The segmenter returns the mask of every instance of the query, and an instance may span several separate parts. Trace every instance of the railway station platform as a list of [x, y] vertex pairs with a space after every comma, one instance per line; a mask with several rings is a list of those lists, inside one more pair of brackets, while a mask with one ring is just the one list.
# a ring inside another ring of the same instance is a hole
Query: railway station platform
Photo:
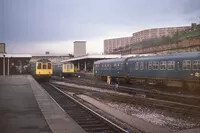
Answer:
[[34, 80], [32, 76], [28, 75], [18, 75], [14, 76], [0, 76], [0, 133], [73, 133], [83, 133], [85, 132], [72, 118], [67, 115], [42, 87]]

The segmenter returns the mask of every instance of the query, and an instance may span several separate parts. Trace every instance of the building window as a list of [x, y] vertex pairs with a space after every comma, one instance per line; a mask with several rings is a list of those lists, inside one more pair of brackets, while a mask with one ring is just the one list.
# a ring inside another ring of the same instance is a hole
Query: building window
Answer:
[[157, 61], [153, 61], [153, 70], [158, 70], [159, 68], [159, 62]]
[[160, 64], [160, 70], [166, 70], [166, 61], [161, 61]]
[[200, 70], [200, 60], [194, 60], [193, 63], [193, 70]]
[[148, 70], [151, 70], [152, 68], [152, 62], [148, 62]]
[[144, 68], [144, 62], [140, 62], [140, 70], [143, 70]]
[[175, 61], [168, 61], [167, 68], [169, 70], [174, 70], [175, 68]]
[[182, 66], [183, 70], [190, 70], [191, 68], [191, 60], [184, 60], [182, 64]]
[[135, 70], [139, 70], [139, 62], [136, 62], [135, 65]]

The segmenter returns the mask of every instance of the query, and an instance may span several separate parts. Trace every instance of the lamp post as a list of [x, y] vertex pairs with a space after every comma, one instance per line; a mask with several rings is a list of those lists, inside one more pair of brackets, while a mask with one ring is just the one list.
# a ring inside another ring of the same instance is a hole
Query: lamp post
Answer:
[[7, 70], [8, 68], [7, 75], [11, 74], [10, 73], [9, 68], [10, 70], [9, 61], [9, 57], [8, 59], [8, 66]]
[[5, 76], [5, 53], [3, 56], [3, 76]]

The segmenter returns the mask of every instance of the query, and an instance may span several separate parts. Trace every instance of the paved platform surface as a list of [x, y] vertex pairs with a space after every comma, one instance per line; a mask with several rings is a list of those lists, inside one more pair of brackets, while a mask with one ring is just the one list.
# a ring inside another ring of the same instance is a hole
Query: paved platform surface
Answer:
[[51, 129], [49, 127], [36, 101], [31, 88], [28, 81], [27, 76], [14, 76], [2, 77], [1, 75], [0, 80], [0, 133], [52, 133]]
[[85, 131], [66, 114], [54, 101], [42, 87], [29, 75], [20, 75], [16, 76], [5, 76], [7, 77], [0, 76], [0, 133], [57, 133], [84, 133]]
[[49, 125], [54, 133], [85, 133], [85, 132], [71, 117], [62, 110], [60, 106], [56, 104], [56, 103], [44, 89], [30, 76], [28, 78], [29, 80], [37, 101], [41, 110], [45, 117]]

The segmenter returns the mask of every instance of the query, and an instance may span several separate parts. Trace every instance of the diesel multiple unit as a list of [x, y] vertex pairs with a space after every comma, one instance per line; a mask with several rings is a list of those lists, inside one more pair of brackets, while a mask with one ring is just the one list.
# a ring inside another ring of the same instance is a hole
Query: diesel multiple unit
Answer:
[[42, 59], [38, 60], [34, 62], [30, 62], [30, 69], [31, 73], [33, 76], [34, 77], [37, 79], [49, 79], [53, 73], [53, 69], [51, 61], [47, 59]]
[[164, 55], [158, 55], [139, 57], [120, 58], [105, 60], [96, 61], [94, 65], [94, 75], [99, 77], [104, 78], [108, 76], [112, 78], [113, 79], [119, 78], [123, 78], [127, 80], [128, 81], [132, 80], [136, 81], [138, 80], [142, 80], [147, 83], [148, 82], [152, 82], [164, 84], [170, 86], [186, 87], [186, 86], [191, 89], [198, 88], [200, 88], [200, 52], [188, 52], [184, 53], [180, 53]]

